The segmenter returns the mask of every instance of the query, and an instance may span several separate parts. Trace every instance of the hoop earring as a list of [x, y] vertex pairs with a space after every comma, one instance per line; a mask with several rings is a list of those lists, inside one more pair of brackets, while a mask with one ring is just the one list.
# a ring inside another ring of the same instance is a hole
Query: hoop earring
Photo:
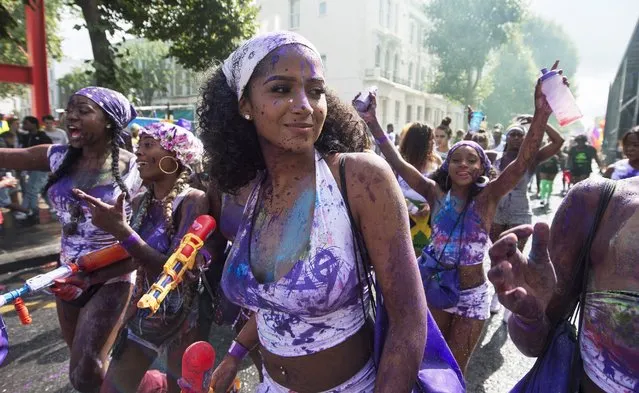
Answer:
[[487, 186], [490, 180], [489, 179], [487, 176], [481, 176], [476, 180], [475, 185], [480, 188], [483, 188]]
[[[174, 174], [178, 171], [179, 167], [179, 163], [176, 159], [171, 156], [168, 156], [168, 155], [161, 158], [158, 164], [160, 170], [165, 174], [169, 175]], [[172, 159], [176, 166], [174, 170], [172, 171], [167, 171], [162, 168], [162, 161], [165, 159]]]

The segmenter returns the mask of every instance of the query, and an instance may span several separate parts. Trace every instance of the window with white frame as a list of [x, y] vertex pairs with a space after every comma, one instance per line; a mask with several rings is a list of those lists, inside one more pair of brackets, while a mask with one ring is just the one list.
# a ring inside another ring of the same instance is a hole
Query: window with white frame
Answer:
[[400, 120], [401, 102], [399, 101], [395, 101], [395, 116], [394, 123], [396, 124], [400, 124]]
[[408, 74], [408, 81], [411, 82], [412, 82], [413, 78], [413, 63], [411, 62], [409, 63]]
[[417, 121], [421, 121], [422, 119], [422, 106], [418, 106], [417, 108], [417, 112], [416, 119]]
[[320, 1], [319, 6], [319, 15], [322, 16], [326, 15], [327, 11], [327, 2], [325, 1]]
[[406, 108], [406, 123], [408, 123], [412, 121], [412, 105], [407, 105]]
[[381, 63], [381, 49], [379, 45], [377, 45], [375, 51], [375, 67], [380, 67]]
[[392, 65], [391, 66], [390, 51], [389, 49], [386, 49], [385, 54], [385, 71], [389, 73], [390, 73]]
[[391, 27], [391, 20], [392, 15], [391, 8], [391, 4], [390, 0], [387, 0], [386, 3], [386, 12], [387, 10], [386, 17], [386, 27], [389, 28]]
[[300, 27], [300, 1], [302, 0], [289, 0], [290, 15], [289, 24], [291, 29], [295, 29]]

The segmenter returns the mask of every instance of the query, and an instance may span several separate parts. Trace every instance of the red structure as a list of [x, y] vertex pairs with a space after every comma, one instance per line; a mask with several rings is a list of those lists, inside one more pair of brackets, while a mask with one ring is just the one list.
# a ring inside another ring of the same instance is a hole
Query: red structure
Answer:
[[0, 64], [0, 81], [14, 83], [27, 84], [31, 84], [32, 110], [32, 115], [40, 119], [43, 116], [50, 113], [50, 108], [48, 88], [48, 80], [47, 59], [45, 25], [45, 9], [44, 0], [32, 0], [25, 6], [27, 49], [29, 66], [22, 66], [7, 64]]

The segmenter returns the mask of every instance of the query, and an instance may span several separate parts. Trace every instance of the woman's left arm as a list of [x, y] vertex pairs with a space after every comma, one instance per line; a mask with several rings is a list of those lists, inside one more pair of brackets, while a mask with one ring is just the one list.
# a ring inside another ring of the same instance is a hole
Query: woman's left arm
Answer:
[[564, 139], [563, 138], [554, 127], [547, 123], [546, 128], [546, 133], [550, 139], [550, 143], [541, 148], [537, 154], [535, 161], [535, 165], [543, 162], [555, 155], [560, 151], [564, 143]]
[[355, 219], [363, 235], [374, 270], [384, 298], [384, 302], [389, 318], [389, 328], [377, 375], [375, 392], [410, 392], [414, 384], [422, 357], [426, 338], [427, 308], [425, 296], [419, 273], [411, 240], [408, 216], [403, 196], [390, 167], [382, 158], [368, 154], [355, 154], [347, 156], [346, 167], [346, 183], [348, 188], [349, 202]]
[[535, 111], [530, 128], [524, 139], [517, 156], [515, 160], [509, 164], [499, 176], [487, 186], [486, 191], [491, 198], [492, 202], [496, 203], [516, 186], [530, 168], [535, 161], [541, 145], [549, 116], [552, 112], [541, 90], [541, 83], [538, 82], [535, 92]]

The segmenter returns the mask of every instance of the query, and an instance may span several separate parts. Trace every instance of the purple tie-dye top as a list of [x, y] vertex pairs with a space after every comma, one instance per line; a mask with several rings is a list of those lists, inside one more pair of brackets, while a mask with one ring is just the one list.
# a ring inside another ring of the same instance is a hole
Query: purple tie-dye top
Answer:
[[[316, 353], [335, 346], [349, 338], [359, 330], [365, 322], [360, 297], [360, 287], [357, 272], [350, 221], [341, 193], [329, 168], [320, 155], [316, 152], [316, 183], [315, 202], [309, 250], [300, 256], [290, 256], [298, 261], [287, 274], [277, 281], [261, 284], [254, 277], [248, 259], [248, 245], [252, 214], [257, 214], [256, 207], [261, 181], [256, 187], [250, 197], [236, 238], [225, 265], [222, 281], [222, 286], [228, 298], [239, 305], [257, 312], [257, 324], [260, 342], [269, 352], [282, 356], [292, 357]], [[369, 296], [366, 290], [364, 297], [368, 304]]]
[[482, 223], [481, 217], [476, 210], [476, 203], [474, 198], [470, 203], [464, 216], [455, 227], [456, 221], [461, 213], [456, 209], [456, 205], [461, 202], [448, 192], [439, 206], [433, 213], [432, 224], [432, 236], [431, 241], [433, 245], [436, 257], [442, 255], [441, 262], [447, 265], [457, 264], [458, 259], [461, 266], [482, 264], [489, 246], [489, 236]]
[[635, 168], [630, 164], [628, 158], [623, 160], [619, 161], [614, 164], [614, 170], [611, 176], [611, 180], [621, 180], [625, 179], [639, 176], [639, 169]]
[[[91, 223], [91, 212], [85, 204], [80, 202], [71, 192], [74, 185], [72, 176], [65, 176], [52, 185], [47, 192], [50, 201], [57, 213], [58, 219], [63, 226], [71, 222], [71, 206], [81, 205], [82, 217], [78, 224], [77, 232], [71, 236], [62, 232], [61, 241], [60, 262], [64, 264], [73, 262], [80, 256], [114, 244], [116, 240], [112, 235], [97, 228]], [[121, 191], [110, 177], [103, 182], [83, 191], [90, 195], [102, 199], [105, 203], [114, 204]], [[131, 160], [128, 170], [123, 176], [123, 181], [134, 197], [140, 190], [142, 183], [135, 160]], [[67, 151], [69, 145], [52, 145], [48, 151], [49, 163], [52, 172], [60, 166]], [[132, 281], [134, 274], [128, 273], [108, 281], [107, 283], [119, 281]], [[127, 203], [125, 207], [127, 213], [130, 217], [131, 205]]]

